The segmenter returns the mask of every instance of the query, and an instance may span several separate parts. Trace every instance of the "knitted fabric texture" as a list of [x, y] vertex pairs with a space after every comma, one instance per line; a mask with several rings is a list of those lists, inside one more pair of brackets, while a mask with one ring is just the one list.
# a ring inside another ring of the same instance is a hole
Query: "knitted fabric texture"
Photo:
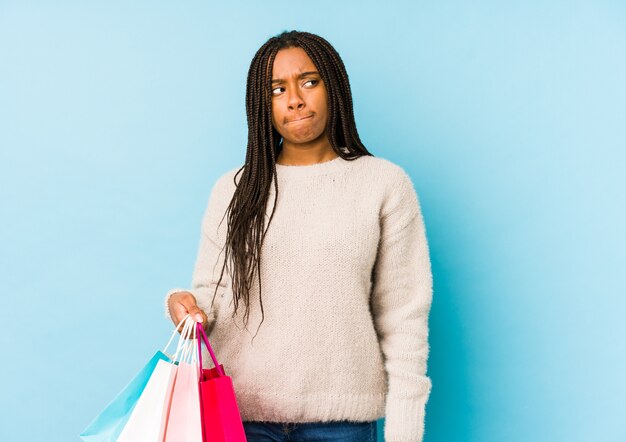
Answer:
[[[170, 318], [166, 302], [174, 292], [190, 291], [209, 318], [209, 338], [218, 359], [232, 378], [243, 421], [302, 422], [347, 420], [352, 421], [371, 421], [385, 417], [385, 441], [390, 442], [421, 442], [424, 434], [425, 407], [433, 384], [426, 374], [428, 354], [428, 320], [432, 299], [432, 275], [425, 227], [418, 197], [409, 175], [399, 166], [384, 158], [364, 156], [352, 161], [339, 157], [325, 162], [301, 166], [277, 165], [278, 195], [276, 210], [262, 247], [260, 267], [264, 320], [253, 342], [261, 317], [257, 280], [252, 285], [248, 331], [244, 327], [242, 302], [234, 319], [230, 278], [226, 270], [212, 309], [211, 302], [223, 264], [227, 217], [220, 223], [235, 190], [235, 168], [221, 176], [213, 186], [201, 226], [200, 242], [190, 288], [174, 288], [165, 295], [166, 317]], [[272, 184], [266, 215], [266, 226], [273, 204], [275, 191]], [[213, 367], [212, 360], [205, 354], [206, 367]]]

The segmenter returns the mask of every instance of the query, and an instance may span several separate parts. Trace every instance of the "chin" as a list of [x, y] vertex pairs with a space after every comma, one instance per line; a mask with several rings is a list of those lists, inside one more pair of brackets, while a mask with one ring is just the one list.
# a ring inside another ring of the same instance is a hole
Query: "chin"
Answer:
[[309, 134], [300, 136], [293, 136], [283, 137], [285, 141], [295, 144], [300, 144], [312, 142], [320, 138], [323, 134], [323, 133], [314, 135]]

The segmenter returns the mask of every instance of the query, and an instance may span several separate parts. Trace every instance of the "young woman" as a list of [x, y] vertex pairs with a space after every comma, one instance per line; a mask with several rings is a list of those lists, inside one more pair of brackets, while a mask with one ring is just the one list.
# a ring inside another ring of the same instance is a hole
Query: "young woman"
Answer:
[[[385, 416], [385, 440], [389, 442], [415, 442], [423, 439], [425, 407], [431, 391], [431, 379], [426, 375], [428, 352], [428, 318], [432, 300], [432, 276], [425, 228], [418, 198], [408, 173], [391, 161], [373, 156], [361, 142], [355, 125], [349, 80], [341, 57], [326, 40], [311, 33], [290, 31], [269, 39], [254, 56], [248, 73], [246, 99], [249, 134], [245, 164], [220, 176], [212, 190], [202, 222], [200, 244], [190, 289], [171, 289], [166, 296], [166, 314], [176, 325], [187, 312], [203, 323], [218, 358], [232, 378], [248, 441], [376, 441], [376, 421]], [[257, 327], [253, 336], [247, 328], [250, 322]]]

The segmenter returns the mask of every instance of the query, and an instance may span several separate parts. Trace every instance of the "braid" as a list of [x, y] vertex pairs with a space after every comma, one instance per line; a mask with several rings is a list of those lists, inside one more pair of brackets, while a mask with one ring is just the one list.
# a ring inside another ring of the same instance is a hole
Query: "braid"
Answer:
[[[282, 147], [282, 138], [272, 125], [271, 76], [275, 57], [279, 50], [298, 46], [306, 52], [318, 70], [327, 90], [328, 98], [328, 118], [326, 132], [332, 148], [336, 154], [347, 160], [353, 160], [361, 156], [373, 156], [361, 142], [355, 123], [350, 85], [346, 69], [339, 55], [329, 42], [317, 35], [298, 31], [286, 31], [271, 38], [260, 47], [252, 59], [248, 72], [245, 99], [248, 129], [248, 138], [245, 164], [236, 173], [234, 179], [236, 189], [223, 217], [228, 216], [224, 263], [213, 297], [213, 302], [227, 265], [232, 279], [234, 309], [233, 318], [237, 312], [241, 300], [245, 306], [244, 321], [247, 327], [250, 310], [250, 291], [256, 275], [263, 323], [264, 313], [261, 291], [260, 264], [263, 240], [274, 215], [278, 193], [275, 163]], [[266, 225], [265, 220], [270, 187], [274, 183], [275, 194], [272, 210]], [[341, 148], [348, 148], [346, 153]]]

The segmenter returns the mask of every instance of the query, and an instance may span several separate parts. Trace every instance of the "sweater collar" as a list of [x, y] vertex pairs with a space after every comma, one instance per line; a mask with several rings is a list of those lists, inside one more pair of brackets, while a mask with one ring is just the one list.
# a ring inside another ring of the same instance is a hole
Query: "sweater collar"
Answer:
[[[307, 165], [283, 165], [275, 163], [277, 175], [279, 179], [295, 178], [300, 177], [306, 177], [331, 174], [343, 170], [350, 161], [343, 159], [340, 155], [334, 159]], [[347, 148], [339, 148], [346, 153]]]

